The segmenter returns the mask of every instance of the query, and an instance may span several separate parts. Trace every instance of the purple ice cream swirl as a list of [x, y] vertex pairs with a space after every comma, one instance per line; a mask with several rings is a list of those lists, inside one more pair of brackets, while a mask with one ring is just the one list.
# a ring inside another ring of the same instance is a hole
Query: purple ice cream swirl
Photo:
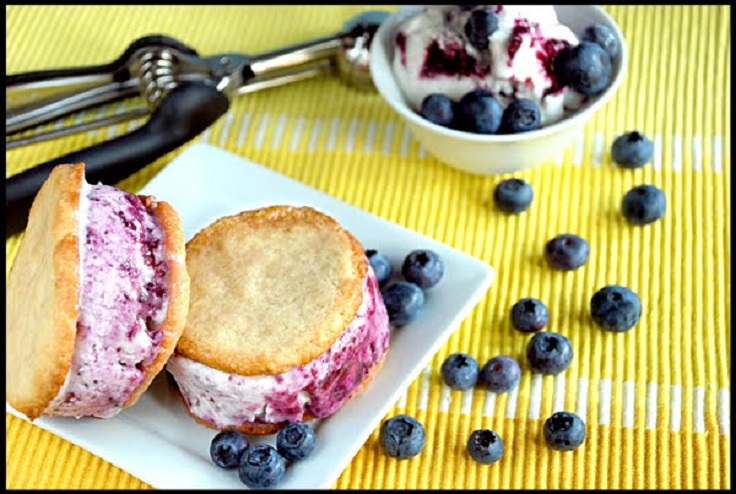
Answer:
[[146, 377], [145, 369], [155, 359], [164, 337], [160, 326], [165, 319], [168, 303], [168, 270], [164, 257], [164, 235], [161, 226], [139, 197], [110, 186], [85, 184], [81, 195], [79, 216], [80, 226], [80, 279], [79, 314], [73, 359], [63, 387], [46, 410], [46, 414], [108, 418], [118, 414], [134, 391]]
[[287, 421], [302, 421], [307, 414], [316, 418], [324, 418], [334, 413], [347, 401], [385, 354], [388, 348], [390, 332], [388, 318], [374, 273], [370, 268], [364, 284], [362, 302], [355, 319], [326, 352], [309, 362], [277, 375], [242, 376], [223, 372], [175, 353], [167, 364], [167, 370], [172, 374], [191, 413], [218, 428], [235, 427], [249, 423], [279, 423]]

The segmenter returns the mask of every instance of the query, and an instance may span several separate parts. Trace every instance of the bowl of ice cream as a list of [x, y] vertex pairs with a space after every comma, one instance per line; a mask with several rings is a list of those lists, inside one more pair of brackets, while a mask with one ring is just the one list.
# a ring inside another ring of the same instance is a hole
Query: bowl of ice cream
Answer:
[[[627, 47], [619, 26], [602, 8], [595, 6], [495, 6], [403, 6], [389, 16], [378, 29], [371, 48], [371, 76], [380, 95], [406, 122], [414, 136], [429, 153], [450, 166], [473, 174], [490, 175], [514, 172], [549, 161], [560, 154], [573, 137], [616, 92], [626, 73]], [[614, 53], [594, 58], [609, 51], [599, 40], [592, 43], [589, 26], [604, 26], [615, 45]], [[578, 59], [571, 62], [575, 56], [584, 61], [595, 59], [602, 67], [583, 67], [582, 73], [574, 73]], [[480, 18], [482, 37], [467, 26]], [[514, 130], [514, 117], [521, 127], [532, 124], [522, 131]], [[533, 113], [526, 112], [524, 103], [532, 107]]]

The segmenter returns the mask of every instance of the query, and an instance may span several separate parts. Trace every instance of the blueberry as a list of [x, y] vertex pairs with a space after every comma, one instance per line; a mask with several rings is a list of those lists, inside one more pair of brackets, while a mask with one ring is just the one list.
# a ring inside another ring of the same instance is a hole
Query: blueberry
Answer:
[[402, 459], [410, 458], [417, 455], [422, 451], [426, 439], [424, 427], [414, 418], [410, 416], [401, 414], [393, 417], [385, 421], [380, 430], [379, 437], [380, 444], [385, 453], [391, 457]]
[[541, 127], [541, 111], [539, 105], [532, 100], [521, 98], [511, 102], [504, 111], [500, 129], [500, 133], [510, 134], [526, 132], [536, 130]]
[[552, 448], [558, 451], [569, 451], [577, 449], [584, 441], [586, 434], [585, 424], [580, 417], [572, 413], [563, 411], [555, 413], [545, 421], [543, 428], [543, 434], [546, 441]]
[[622, 201], [622, 211], [623, 215], [630, 224], [641, 226], [652, 223], [663, 217], [666, 210], [666, 197], [663, 191], [652, 185], [640, 185], [632, 189], [625, 194]]
[[415, 318], [424, 303], [424, 295], [421, 289], [413, 283], [405, 282], [401, 281], [394, 284], [382, 291], [383, 300], [386, 307], [390, 322], [396, 326], [402, 326], [407, 324]]
[[242, 456], [249, 448], [250, 444], [246, 436], [239, 431], [231, 430], [219, 432], [213, 439], [210, 446], [210, 455], [213, 462], [220, 467], [229, 469], [237, 467]]
[[315, 433], [313, 429], [308, 423], [300, 422], [290, 423], [278, 431], [276, 439], [276, 445], [277, 451], [287, 460], [292, 461], [298, 461], [303, 459], [310, 455], [315, 448], [316, 444]]
[[634, 292], [628, 288], [616, 285], [609, 285], [596, 292], [591, 299], [590, 304], [591, 315], [595, 323], [604, 329], [616, 332], [625, 332], [630, 330], [639, 321], [642, 311], [642, 306], [639, 296]]
[[502, 458], [504, 451], [504, 444], [500, 437], [495, 431], [487, 429], [480, 429], [472, 432], [467, 443], [467, 451], [474, 460], [482, 464], [491, 464], [496, 462]]
[[241, 481], [250, 488], [257, 489], [265, 489], [274, 487], [282, 481], [285, 475], [286, 463], [283, 457], [270, 445], [262, 444], [253, 447], [242, 457], [238, 469], [238, 475]]
[[612, 77], [611, 59], [606, 51], [597, 44], [583, 40], [578, 46], [564, 48], [557, 56], [554, 63], [558, 77], [564, 84], [585, 95], [592, 96], [600, 93], [610, 85]]
[[522, 332], [530, 333], [539, 331], [549, 322], [549, 311], [546, 305], [538, 299], [532, 298], [523, 298], [512, 306], [511, 313], [511, 321], [514, 328]]
[[549, 332], [541, 332], [534, 335], [528, 343], [526, 351], [528, 363], [533, 371], [546, 375], [556, 375], [568, 368], [573, 358], [573, 350], [570, 340], [566, 337], [560, 334]]
[[545, 258], [550, 267], [564, 271], [569, 271], [577, 269], [585, 264], [589, 257], [590, 249], [588, 244], [585, 240], [578, 236], [573, 234], [562, 234], [551, 239], [545, 246]]
[[409, 253], [405, 259], [402, 268], [402, 274], [406, 281], [416, 284], [423, 290], [431, 288], [437, 284], [442, 278], [444, 273], [444, 265], [440, 256], [431, 250], [422, 249], [418, 249]]
[[500, 182], [495, 188], [493, 198], [497, 208], [507, 213], [516, 214], [526, 211], [532, 202], [534, 194], [531, 185], [520, 179], [512, 178]]
[[366, 250], [365, 253], [373, 270], [380, 287], [383, 287], [389, 280], [392, 274], [392, 267], [388, 259], [382, 254], [375, 250]]
[[455, 119], [454, 114], [455, 113], [453, 101], [448, 97], [444, 95], [435, 93], [427, 96], [422, 102], [420, 109], [420, 115], [427, 120], [438, 125], [445, 127], [451, 127]]
[[441, 369], [441, 374], [445, 383], [452, 389], [457, 390], [466, 390], [472, 388], [478, 380], [479, 366], [476, 360], [470, 355], [463, 353], [454, 353], [447, 358], [443, 363]]
[[484, 384], [489, 391], [496, 393], [503, 393], [511, 391], [518, 386], [521, 375], [521, 370], [517, 361], [513, 357], [503, 355], [489, 359], [480, 372], [479, 378], [480, 382]]
[[611, 153], [613, 161], [621, 167], [632, 169], [639, 168], [651, 161], [653, 157], [654, 147], [652, 141], [643, 134], [637, 131], [631, 131], [618, 136], [614, 141], [611, 148]]
[[497, 132], [501, 124], [503, 113], [503, 108], [499, 102], [494, 98], [492, 94], [484, 90], [478, 89], [468, 93], [462, 97], [458, 104], [457, 127], [468, 132], [483, 134], [493, 134]]
[[490, 10], [485, 9], [481, 10], [473, 10], [464, 27], [464, 31], [470, 42], [473, 46], [480, 50], [484, 50], [488, 48], [489, 44], [488, 38], [498, 29], [498, 17]]
[[593, 24], [585, 29], [581, 37], [581, 40], [592, 42], [597, 44], [603, 48], [612, 60], [616, 57], [619, 51], [619, 43], [617, 38], [612, 29], [603, 24]]

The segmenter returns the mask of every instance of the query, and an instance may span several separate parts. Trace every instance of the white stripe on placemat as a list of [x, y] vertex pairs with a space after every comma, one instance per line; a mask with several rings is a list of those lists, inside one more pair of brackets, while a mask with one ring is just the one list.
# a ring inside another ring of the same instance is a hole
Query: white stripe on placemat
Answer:
[[305, 121], [303, 117], [298, 117], [294, 126], [292, 133], [289, 149], [292, 151], [298, 150], [299, 144], [301, 140], [305, 125]]
[[485, 395], [485, 399], [483, 409], [483, 415], [487, 417], [493, 417], [495, 410], [496, 394], [490, 391], [486, 391]]
[[386, 155], [390, 154], [391, 149], [391, 145], [393, 141], [394, 137], [395, 123], [394, 121], [389, 121], [386, 125], [384, 129], [384, 136], [382, 144], [382, 154]]
[[430, 381], [431, 377], [432, 369], [431, 367], [426, 367], [423, 371], [421, 375], [421, 379], [420, 384], [418, 401], [417, 408], [419, 409], [426, 410], [428, 405], [429, 394], [430, 388]]
[[425, 158], [429, 155], [428, 154], [425, 148], [420, 143], [417, 154], [418, 158]]
[[341, 124], [341, 120], [338, 118], [333, 118], [331, 122], [330, 127], [328, 138], [326, 145], [326, 149], [331, 151], [335, 149], [337, 138], [339, 132], [339, 128]]
[[674, 135], [672, 141], [672, 160], [671, 167], [673, 171], [678, 172], [682, 171], [683, 163], [682, 153], [683, 147], [683, 143], [682, 136], [678, 135]]
[[578, 166], [582, 166], [584, 157], [585, 139], [585, 133], [581, 130], [576, 132], [574, 140], [573, 165]]
[[531, 419], [539, 419], [541, 408], [542, 390], [543, 376], [538, 373], [534, 373], [531, 378], [530, 395], [528, 418]]
[[655, 135], [653, 141], [653, 157], [652, 166], [653, 170], [658, 171], [662, 169], [663, 155], [662, 143], [663, 141], [661, 135]]
[[712, 137], [712, 168], [714, 172], [718, 173], [722, 172], [723, 168], [723, 149], [721, 136], [716, 135]]
[[440, 392], [439, 397], [439, 404], [438, 408], [439, 412], [448, 412], [450, 404], [451, 398], [452, 390], [446, 383], [442, 383]]
[[405, 390], [400, 396], [397, 402], [396, 407], [403, 409], [407, 408], [406, 407], [407, 397], [407, 391], [409, 390]]
[[599, 383], [599, 425], [610, 425], [611, 409], [611, 392], [612, 384], [610, 379], [601, 379]]
[[554, 398], [552, 412], [564, 411], [566, 383], [565, 377], [563, 373], [559, 373], [554, 378]]
[[318, 143], [323, 123], [323, 119], [317, 118], [314, 122], [311, 130], [310, 137], [308, 145], [308, 151], [315, 151]]
[[623, 428], [633, 428], [635, 415], [635, 383], [631, 381], [625, 381], [623, 384]]
[[720, 432], [723, 435], [730, 435], [730, 391], [725, 388], [721, 388], [718, 392], [717, 414]]
[[702, 171], [703, 167], [702, 144], [702, 137], [697, 135], [692, 137], [692, 167], [694, 171]]
[[474, 395], [474, 388], [469, 389], [462, 392], [461, 411], [462, 414], [471, 414]]
[[645, 429], [655, 429], [657, 424], [657, 417], [658, 413], [657, 400], [658, 388], [657, 384], [653, 382], [649, 382], [647, 385], [647, 391], [645, 412]]
[[406, 126], [404, 126], [401, 139], [400, 150], [400, 156], [404, 157], [408, 156], [410, 141], [411, 143], [411, 133], [410, 129]]
[[693, 426], [693, 430], [697, 433], [705, 433], [705, 415], [704, 411], [705, 405], [705, 388], [698, 386], [694, 388]]
[[[214, 124], [211, 124], [201, 135], [200, 140], [205, 143], [209, 142], [212, 135], [213, 131]], [[132, 120], [131, 123], [132, 125]]]
[[241, 147], [244, 144], [247, 133], [248, 133], [252, 116], [250, 113], [246, 113], [243, 117], [239, 129], [236, 143], [237, 147]]
[[596, 132], [594, 136], [594, 140], [592, 162], [593, 167], [600, 167], [602, 163], [603, 154], [604, 150], [604, 137], [602, 133]]
[[363, 151], [366, 153], [372, 152], [375, 140], [376, 129], [377, 125], [374, 120], [370, 120], [367, 127], [366, 133], [366, 137], [364, 141]]
[[220, 147], [224, 147], [228, 140], [230, 131], [234, 118], [234, 112], [230, 111], [226, 113], [221, 132], [219, 142]]
[[359, 123], [358, 118], [353, 118], [350, 122], [346, 139], [345, 138], [345, 143], [344, 147], [345, 151], [351, 152], [354, 151], [355, 144], [355, 140]]
[[263, 145], [265, 138], [270, 119], [270, 114], [266, 113], [262, 116], [260, 123], [257, 127], [253, 145], [255, 149], [260, 149]]
[[585, 422], [587, 417], [588, 399], [588, 393], [589, 381], [585, 378], [578, 378], [578, 385], [576, 407], [576, 414]]
[[279, 149], [284, 135], [287, 121], [287, 116], [283, 114], [279, 116], [275, 125], [274, 131], [271, 143], [271, 149]]
[[670, 430], [674, 432], [679, 432], [681, 428], [682, 406], [682, 385], [672, 385], [670, 388]]
[[518, 398], [518, 393], [519, 387], [517, 386], [511, 390], [508, 394], [507, 404], [506, 411], [506, 418], [512, 419], [516, 417], [516, 413]]

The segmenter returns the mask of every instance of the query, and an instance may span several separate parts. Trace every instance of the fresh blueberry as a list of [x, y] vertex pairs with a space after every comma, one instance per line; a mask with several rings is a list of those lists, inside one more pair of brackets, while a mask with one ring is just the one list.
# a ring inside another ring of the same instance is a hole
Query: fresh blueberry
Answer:
[[423, 290], [431, 288], [437, 284], [442, 278], [444, 273], [444, 265], [442, 260], [439, 255], [430, 250], [422, 249], [418, 249], [409, 253], [405, 259], [402, 268], [402, 274], [406, 281], [416, 284]]
[[540, 331], [549, 321], [549, 311], [546, 305], [538, 299], [532, 298], [523, 298], [513, 305], [511, 311], [511, 321], [514, 328], [522, 332], [529, 333]]
[[402, 459], [410, 458], [419, 454], [422, 450], [426, 441], [425, 431], [423, 425], [414, 418], [410, 416], [401, 414], [393, 417], [385, 421], [380, 430], [379, 437], [379, 442], [385, 453], [391, 457]]
[[519, 383], [521, 375], [521, 370], [517, 361], [513, 357], [503, 355], [489, 359], [480, 372], [479, 381], [484, 384], [489, 391], [496, 393], [503, 393], [508, 392], [517, 387]]
[[639, 296], [634, 292], [626, 287], [615, 285], [609, 285], [596, 292], [591, 299], [590, 304], [591, 315], [596, 324], [607, 330], [617, 332], [625, 332], [630, 330], [639, 321], [642, 311], [642, 306]]
[[640, 185], [632, 189], [625, 194], [622, 201], [622, 212], [627, 221], [634, 225], [644, 225], [652, 223], [663, 217], [666, 210], [666, 197], [663, 191], [652, 185]]
[[578, 236], [573, 234], [562, 234], [551, 239], [545, 246], [545, 258], [550, 267], [564, 271], [569, 271], [577, 269], [585, 264], [589, 257], [590, 249], [588, 244], [585, 240]]
[[313, 429], [308, 423], [299, 422], [290, 423], [278, 431], [276, 439], [276, 445], [277, 451], [287, 460], [292, 461], [298, 461], [303, 459], [310, 455], [315, 448], [316, 444], [315, 433]]
[[653, 142], [643, 134], [637, 131], [631, 131], [618, 136], [614, 141], [611, 148], [611, 153], [613, 161], [621, 167], [632, 169], [639, 168], [651, 161], [653, 157], [654, 147]]
[[611, 84], [612, 72], [611, 59], [604, 49], [594, 42], [583, 41], [573, 47], [567, 47], [558, 54], [555, 60], [556, 71], [559, 79], [566, 85], [587, 96], [597, 95], [607, 88]]
[[464, 27], [465, 34], [472, 45], [480, 50], [484, 50], [488, 48], [489, 44], [489, 36], [493, 34], [498, 28], [498, 17], [490, 10], [484, 9], [482, 10], [474, 10], [471, 14]]
[[377, 251], [372, 249], [370, 250], [366, 250], [365, 253], [373, 270], [380, 287], [383, 287], [389, 280], [392, 274], [392, 267], [388, 259]]
[[593, 24], [585, 29], [581, 37], [581, 40], [588, 41], [595, 43], [602, 47], [610, 57], [612, 60], [616, 57], [619, 51], [619, 43], [617, 38], [613, 31], [607, 26], [603, 24]]
[[242, 457], [238, 469], [238, 475], [242, 483], [253, 489], [265, 489], [272, 488], [279, 484], [283, 479], [285, 474], [286, 464], [285, 459], [270, 445], [262, 444], [253, 447]]
[[495, 99], [491, 93], [481, 89], [477, 89], [468, 93], [462, 97], [458, 104], [457, 126], [462, 130], [474, 133], [483, 134], [495, 134], [498, 130], [501, 124], [503, 113], [503, 108], [499, 102]]
[[210, 454], [212, 461], [220, 467], [229, 469], [237, 467], [242, 456], [249, 448], [250, 444], [246, 436], [240, 432], [235, 430], [228, 430], [218, 433], [213, 439], [210, 446]]
[[526, 351], [528, 363], [533, 371], [546, 375], [556, 375], [568, 368], [573, 358], [573, 350], [570, 340], [566, 337], [560, 334], [549, 332], [541, 332], [534, 335], [528, 343]]
[[584, 441], [586, 434], [585, 424], [580, 417], [573, 413], [561, 411], [555, 413], [545, 421], [543, 429], [544, 438], [549, 445], [554, 449], [558, 451], [571, 451], [577, 449]]
[[402, 326], [407, 324], [415, 318], [424, 303], [424, 295], [421, 289], [413, 283], [401, 281], [394, 284], [382, 291], [383, 300], [386, 307], [390, 322], [396, 326]]
[[454, 113], [455, 113], [453, 101], [445, 95], [435, 93], [427, 96], [422, 102], [420, 110], [420, 115], [427, 120], [438, 125], [445, 127], [451, 127], [455, 119]]
[[441, 374], [445, 383], [452, 389], [457, 390], [466, 390], [472, 388], [478, 380], [479, 366], [476, 360], [470, 355], [463, 353], [454, 353], [447, 358], [443, 363], [441, 369]]
[[467, 451], [474, 460], [482, 464], [491, 464], [496, 462], [503, 457], [504, 449], [504, 444], [500, 437], [495, 431], [487, 429], [480, 429], [472, 432], [467, 443]]
[[511, 102], [504, 111], [499, 133], [510, 134], [526, 132], [536, 130], [541, 127], [541, 113], [539, 105], [531, 99], [520, 98]]
[[499, 209], [507, 213], [516, 214], [526, 211], [532, 202], [534, 194], [531, 185], [521, 179], [511, 178], [500, 182], [495, 188], [493, 198], [496, 205]]

